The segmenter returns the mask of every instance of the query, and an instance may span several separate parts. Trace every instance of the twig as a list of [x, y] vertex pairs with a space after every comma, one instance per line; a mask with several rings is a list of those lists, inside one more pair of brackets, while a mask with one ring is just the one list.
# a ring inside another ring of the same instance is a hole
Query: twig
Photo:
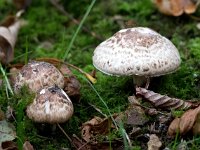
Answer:
[[71, 142], [73, 146], [77, 149], [76, 144], [75, 146], [73, 142], [72, 141], [72, 140], [67, 134], [64, 130], [59, 124], [58, 122], [57, 125], [59, 128], [67, 138], [70, 142], [70, 144]]
[[77, 150], [81, 150], [81, 149], [86, 146], [91, 142], [86, 142], [86, 143], [82, 145], [82, 146], [77, 149]]
[[91, 141], [87, 142], [86, 142], [83, 144], [83, 141], [78, 138], [80, 137], [78, 137], [74, 134], [73, 133], [73, 137], [77, 140], [83, 145], [79, 147], [78, 148], [77, 150], [81, 150], [83, 147], [87, 146], [90, 142]]
[[91, 106], [97, 111], [105, 117], [109, 117], [105, 114], [98, 108], [94, 105], [90, 103], [87, 103]]
[[[70, 14], [66, 11], [64, 10], [63, 6], [59, 5], [61, 4], [58, 4], [56, 0], [50, 0], [50, 1], [52, 4], [53, 5], [62, 13], [66, 16], [70, 18], [74, 24], [78, 25], [81, 23], [76, 19]], [[83, 26], [82, 27], [83, 31], [84, 31], [90, 34], [97, 39], [102, 41], [104, 38], [99, 35], [98, 35], [94, 32], [89, 30], [87, 27]]]

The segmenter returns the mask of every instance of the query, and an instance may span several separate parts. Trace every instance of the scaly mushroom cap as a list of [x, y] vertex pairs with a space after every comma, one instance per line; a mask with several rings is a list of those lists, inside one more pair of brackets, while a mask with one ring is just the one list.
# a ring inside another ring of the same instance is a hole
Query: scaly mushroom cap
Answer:
[[51, 64], [46, 62], [45, 62], [34, 61], [30, 62], [22, 68], [18, 75], [17, 75], [14, 86], [14, 91], [17, 92], [23, 87], [21, 86], [27, 85], [31, 91], [36, 92], [42, 88], [46, 86], [51, 86], [56, 85], [61, 88], [65, 87], [64, 86], [64, 77], [56, 67]]
[[37, 93], [36, 97], [33, 102], [28, 106], [26, 110], [27, 116], [31, 119], [36, 122], [45, 123], [51, 123], [49, 124], [57, 123], [61, 123], [65, 122], [72, 116], [73, 112], [73, 105], [67, 94], [60, 88], [56, 86], [51, 86], [53, 87], [46, 87], [42, 89]]
[[114, 75], [130, 75], [147, 76], [151, 77], [152, 76], [158, 76], [173, 72], [178, 68], [181, 62], [180, 56], [178, 51], [171, 41], [166, 38], [162, 36], [158, 33], [148, 28], [142, 27], [138, 27], [134, 28], [130, 28], [121, 30], [115, 34], [110, 38], [103, 42], [95, 49], [93, 57], [93, 65], [99, 70], [107, 74]]

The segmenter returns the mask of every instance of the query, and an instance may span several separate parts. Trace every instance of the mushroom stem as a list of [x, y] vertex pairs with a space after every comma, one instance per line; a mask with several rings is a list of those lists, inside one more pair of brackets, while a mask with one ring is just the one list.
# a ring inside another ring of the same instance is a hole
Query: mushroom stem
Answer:
[[150, 82], [150, 77], [146, 77], [146, 82], [145, 89], [148, 89]]
[[145, 85], [145, 89], [148, 89], [150, 82], [150, 77], [140, 76], [137, 75], [133, 75], [133, 82], [135, 86], [140, 87]]

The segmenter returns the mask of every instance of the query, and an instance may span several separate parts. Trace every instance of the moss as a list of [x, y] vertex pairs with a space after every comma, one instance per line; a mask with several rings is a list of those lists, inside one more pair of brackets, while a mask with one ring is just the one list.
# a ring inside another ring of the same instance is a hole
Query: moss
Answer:
[[[179, 70], [171, 74], [153, 79], [150, 85], [150, 89], [162, 94], [166, 94], [171, 97], [175, 97], [183, 99], [189, 99], [200, 98], [199, 88], [200, 86], [200, 50], [200, 31], [196, 27], [197, 21], [186, 15], [179, 17], [166, 16], [158, 12], [154, 5], [148, 0], [137, 0], [133, 1], [129, 0], [124, 1], [117, 0], [97, 1], [89, 16], [84, 24], [88, 29], [103, 37], [103, 39], [99, 40], [82, 30], [79, 33], [68, 56], [67, 61], [79, 67], [90, 73], [94, 68], [92, 64], [92, 57], [95, 47], [105, 39], [111, 36], [121, 28], [119, 24], [112, 18], [117, 15], [121, 15], [127, 21], [133, 21], [132, 26], [147, 26], [157, 31], [171, 40], [177, 47], [181, 55], [182, 63]], [[24, 62], [26, 49], [29, 49], [28, 58], [32, 59], [40, 57], [52, 57], [62, 59], [70, 41], [77, 28], [76, 24], [66, 16], [61, 13], [48, 1], [33, 0], [30, 7], [22, 17], [29, 21], [28, 25], [22, 28], [19, 33], [18, 40], [15, 47], [15, 57], [14, 63]], [[69, 135], [75, 134], [80, 135], [80, 127], [82, 123], [90, 119], [95, 115], [101, 115], [89, 104], [93, 104], [105, 114], [114, 113], [125, 110], [128, 104], [128, 96], [134, 93], [132, 81], [132, 77], [118, 77], [105, 75], [97, 71], [97, 83], [93, 85], [96, 91], [91, 86], [79, 72], [73, 71], [81, 83], [81, 99], [80, 103], [74, 103], [75, 112], [72, 118], [62, 126]], [[6, 89], [1, 86], [0, 93], [0, 100], [1, 108], [5, 111], [8, 105], [14, 106], [17, 112], [19, 124], [16, 124], [19, 136], [24, 140], [28, 139], [36, 149], [59, 149], [62, 147], [70, 147], [70, 142], [66, 142], [64, 135], [58, 130], [56, 135], [50, 135], [47, 137], [38, 136], [39, 131], [32, 121], [27, 118], [24, 110], [31, 96], [25, 92], [21, 95], [7, 98]], [[90, 2], [89, 0], [79, 1], [66, 1], [62, 0], [60, 3], [73, 17], [80, 21]], [[16, 10], [14, 6], [6, 0], [0, 0], [0, 19], [4, 19], [7, 14], [15, 14]], [[52, 44], [52, 48], [41, 48], [41, 45], [45, 40]], [[116, 133], [112, 133], [109, 138], [121, 137], [121, 135]], [[107, 105], [109, 109], [106, 108], [101, 99], [102, 98]], [[199, 9], [195, 15], [199, 16], [200, 12]], [[139, 145], [136, 140], [135, 145]], [[23, 126], [26, 130], [22, 129]]]

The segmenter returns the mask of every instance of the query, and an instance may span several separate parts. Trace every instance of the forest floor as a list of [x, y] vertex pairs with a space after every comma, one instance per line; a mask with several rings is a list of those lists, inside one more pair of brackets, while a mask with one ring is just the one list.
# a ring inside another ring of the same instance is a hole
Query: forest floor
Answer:
[[[89, 73], [95, 70], [92, 61], [93, 51], [98, 45], [121, 29], [140, 26], [151, 28], [172, 41], [179, 51], [182, 61], [179, 69], [174, 73], [151, 79], [149, 89], [157, 93], [184, 100], [196, 100], [200, 99], [200, 32], [199, 24], [200, 20], [200, 9], [191, 15], [184, 14], [178, 17], [170, 16], [165, 15], [159, 12], [155, 5], [149, 0], [122, 0], [96, 1], [76, 36], [77, 29], [87, 10], [88, 12], [91, 0], [79, 1], [55, 1], [58, 5], [53, 5], [51, 1], [43, 0], [34, 0], [21, 17], [28, 23], [20, 29], [15, 47], [14, 58], [11, 64], [27, 63], [27, 60], [34, 60], [40, 58], [54, 58], [65, 61], [74, 65]], [[135, 94], [132, 76], [122, 77], [110, 76], [96, 70], [96, 76], [97, 82], [93, 84], [82, 74], [77, 70], [70, 68], [80, 83], [80, 100], [71, 98], [74, 106], [74, 113], [71, 119], [65, 123], [60, 124], [63, 130], [58, 127], [52, 131], [51, 125], [47, 125], [35, 123], [26, 116], [25, 110], [28, 100], [33, 99], [33, 95], [28, 93], [26, 89], [20, 94], [14, 96], [7, 90], [6, 86], [1, 85], [0, 94], [0, 108], [5, 113], [9, 106], [14, 109], [16, 121], [7, 121], [14, 125], [17, 137], [13, 141], [22, 147], [24, 141], [29, 141], [34, 148], [40, 150], [69, 149], [82, 146], [84, 150], [87, 145], [91, 150], [95, 147], [99, 149], [148, 149], [147, 143], [151, 134], [156, 134], [148, 128], [154, 124], [157, 129], [158, 116], [148, 116], [143, 125], [131, 125], [124, 122], [120, 123], [117, 130], [115, 124], [107, 123], [113, 120], [114, 114], [119, 115], [119, 113], [127, 110], [130, 105], [128, 101], [128, 97]], [[177, 134], [175, 138], [170, 138], [166, 137], [169, 121], [164, 126], [156, 135], [160, 138], [162, 145], [161, 149], [167, 148], [172, 149], [176, 149], [183, 145], [190, 149], [200, 149], [200, 139], [196, 136], [190, 134], [182, 136]], [[101, 124], [91, 125], [96, 132], [96, 136], [90, 135], [94, 140], [87, 142], [81, 136], [81, 132], [83, 128], [83, 124], [95, 117], [97, 116], [101, 118]], [[9, 15], [16, 14], [17, 10], [14, 4], [6, 0], [0, 0], [0, 21]], [[171, 114], [172, 118], [179, 117], [183, 114], [184, 110], [177, 110], [165, 111], [159, 109], [162, 113]], [[95, 128], [107, 129], [109, 124], [108, 133], [99, 135], [101, 132]], [[146, 101], [142, 101], [142, 106], [154, 108]], [[9, 67], [5, 65], [3, 67], [9, 78]], [[137, 128], [140, 128], [139, 132], [130, 133]], [[70, 139], [66, 137], [64, 133], [68, 135]], [[0, 74], [2, 80], [4, 76]], [[80, 138], [82, 142], [78, 141]]]

